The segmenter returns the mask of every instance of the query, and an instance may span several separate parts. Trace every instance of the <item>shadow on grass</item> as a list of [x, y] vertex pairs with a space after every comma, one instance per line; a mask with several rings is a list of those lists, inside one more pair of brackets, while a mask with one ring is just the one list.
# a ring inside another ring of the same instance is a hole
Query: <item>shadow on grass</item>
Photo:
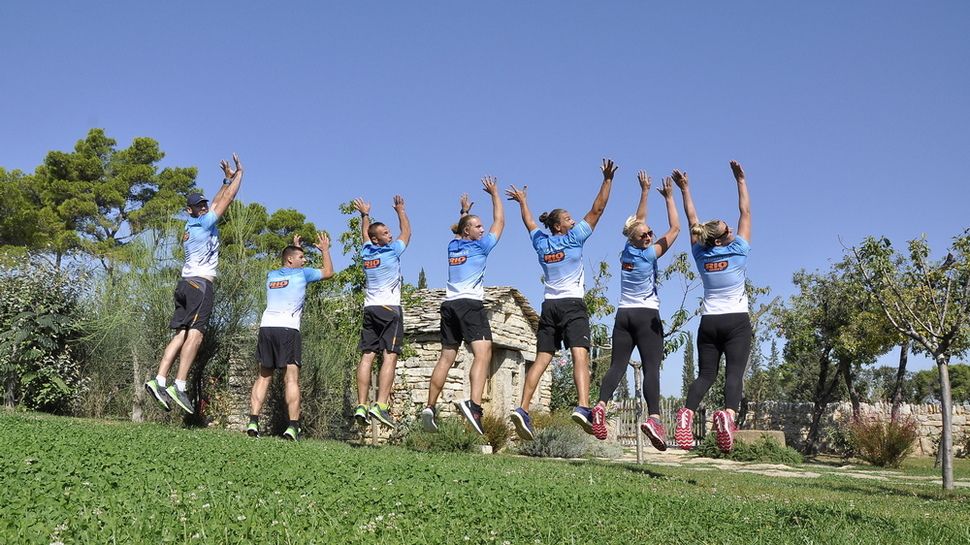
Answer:
[[965, 491], [958, 490], [952, 491], [943, 491], [938, 482], [933, 485], [941, 488], [918, 490], [912, 485], [902, 485], [904, 488], [869, 482], [867, 487], [853, 484], [828, 485], [824, 487], [837, 492], [854, 493], [865, 495], [895, 496], [899, 497], [916, 498], [923, 500], [944, 500], [970, 503], [970, 495]]

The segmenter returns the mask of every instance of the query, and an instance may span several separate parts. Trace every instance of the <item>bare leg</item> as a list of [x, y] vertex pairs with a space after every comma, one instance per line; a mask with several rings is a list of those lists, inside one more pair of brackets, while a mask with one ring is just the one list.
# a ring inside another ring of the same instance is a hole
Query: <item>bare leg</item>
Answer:
[[531, 400], [544, 372], [553, 358], [553, 353], [545, 352], [538, 352], [535, 360], [526, 373], [520, 407], [528, 412]]
[[574, 380], [578, 394], [578, 405], [582, 407], [589, 407], [589, 387], [590, 383], [589, 362], [589, 349], [582, 347], [572, 347], [571, 352], [573, 359], [574, 370], [573, 368]]
[[267, 394], [268, 388], [272, 380], [274, 370], [259, 366], [259, 375], [253, 385], [251, 396], [251, 415], [258, 415], [261, 410]]
[[185, 340], [182, 345], [179, 360], [179, 365], [176, 377], [177, 380], [187, 381], [191, 366], [197, 354], [203, 338], [203, 333], [195, 329], [188, 329]]
[[300, 401], [299, 378], [299, 366], [292, 364], [288, 364], [286, 369], [284, 378], [285, 384], [285, 398], [287, 405], [289, 420], [296, 421], [300, 419]]
[[366, 405], [369, 393], [371, 378], [371, 370], [373, 361], [376, 355], [374, 351], [365, 351], [362, 355], [357, 372], [358, 398], [358, 404], [362, 405]]
[[173, 364], [175, 359], [178, 355], [186, 338], [186, 330], [178, 330], [165, 348], [158, 370], [158, 376], [167, 377]]
[[474, 356], [469, 376], [471, 394], [471, 399], [476, 405], [481, 405], [482, 401], [482, 397], [490, 366], [492, 351], [492, 341], [486, 340], [480, 340], [471, 342], [471, 348]]
[[378, 402], [382, 404], [387, 404], [389, 399], [395, 377], [396, 363], [399, 355], [385, 350], [378, 378]]
[[437, 362], [430, 379], [428, 402], [428, 406], [434, 406], [436, 403], [442, 389], [447, 378], [448, 372], [456, 360], [458, 347], [456, 346], [443, 346]]

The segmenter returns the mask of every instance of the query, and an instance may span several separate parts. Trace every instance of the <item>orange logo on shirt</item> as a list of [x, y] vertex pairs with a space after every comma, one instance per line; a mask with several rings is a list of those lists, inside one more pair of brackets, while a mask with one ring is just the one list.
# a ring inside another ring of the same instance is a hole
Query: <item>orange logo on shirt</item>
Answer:
[[543, 259], [545, 263], [557, 263], [563, 261], [565, 258], [565, 253], [562, 251], [554, 253], [548, 254], [543, 255]]
[[363, 261], [363, 267], [366, 269], [373, 269], [379, 267], [381, 263], [381, 259], [374, 259], [372, 260], [367, 260]]
[[629, 271], [633, 271], [634, 269], [634, 263], [630, 262], [622, 262], [621, 265], [622, 270]]
[[183, 242], [188, 241], [190, 237], [189, 233], [188, 231], [184, 231], [183, 234]]
[[268, 286], [270, 289], [274, 289], [283, 288], [287, 286], [288, 286], [288, 280], [283, 280], [279, 281], [276, 281], [270, 282]]
[[707, 272], [719, 272], [725, 270], [728, 266], [728, 261], [720, 261], [718, 262], [713, 262], [705, 263], [704, 267]]
[[460, 256], [458, 257], [453, 257], [449, 258], [449, 265], [452, 266], [457, 266], [462, 264], [466, 262], [468, 257], [464, 256]]

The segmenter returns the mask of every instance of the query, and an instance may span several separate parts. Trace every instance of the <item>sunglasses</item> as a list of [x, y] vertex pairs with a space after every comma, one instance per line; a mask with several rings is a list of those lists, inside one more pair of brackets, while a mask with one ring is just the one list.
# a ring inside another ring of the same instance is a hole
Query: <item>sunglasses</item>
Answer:
[[654, 231], [652, 230], [648, 230], [640, 235], [639, 238], [644, 239], [649, 238], [654, 236]]

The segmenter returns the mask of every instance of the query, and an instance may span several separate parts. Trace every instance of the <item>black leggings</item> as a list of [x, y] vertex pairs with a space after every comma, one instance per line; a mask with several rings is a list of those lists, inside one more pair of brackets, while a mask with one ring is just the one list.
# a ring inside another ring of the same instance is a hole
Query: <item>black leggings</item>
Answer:
[[643, 378], [643, 391], [647, 401], [649, 414], [659, 414], [660, 409], [659, 398], [659, 377], [663, 346], [663, 329], [658, 310], [646, 308], [620, 308], [616, 315], [612, 336], [612, 350], [611, 365], [603, 379], [600, 390], [600, 401], [606, 401], [611, 398], [627, 368], [635, 345], [638, 349], [642, 360]]
[[752, 343], [752, 329], [749, 313], [730, 313], [732, 314], [708, 315], [702, 316], [697, 335], [698, 362], [699, 370], [698, 375], [689, 388], [686, 403], [688, 409], [695, 411], [717, 377], [721, 354], [725, 355], [726, 362], [725, 375], [725, 408], [738, 411], [742, 395], [743, 375], [747, 365]]

